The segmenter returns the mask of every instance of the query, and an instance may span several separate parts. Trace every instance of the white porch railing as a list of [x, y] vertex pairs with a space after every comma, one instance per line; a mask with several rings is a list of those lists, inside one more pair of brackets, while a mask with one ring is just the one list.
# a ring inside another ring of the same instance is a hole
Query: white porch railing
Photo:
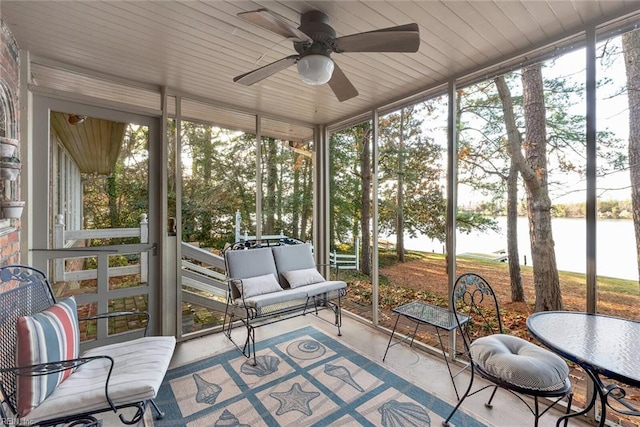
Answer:
[[332, 267], [337, 270], [359, 270], [359, 240], [360, 239], [356, 238], [354, 248], [354, 254], [340, 254], [335, 251], [331, 252], [329, 257], [329, 261]]
[[[276, 235], [263, 235], [261, 236], [261, 240], [265, 241], [270, 240], [276, 240], [283, 239], [288, 237], [281, 231], [280, 234]], [[253, 235], [249, 235], [245, 232], [244, 236], [240, 236], [236, 241], [238, 242], [242, 242], [251, 241], [257, 240], [257, 236]]]
[[[183, 241], [181, 245], [182, 257], [181, 265], [182, 269], [182, 300], [206, 308], [222, 311], [226, 308], [227, 288], [224, 258], [209, 251], [197, 247]], [[185, 286], [194, 289], [213, 295], [213, 297], [208, 297], [184, 288]]]
[[[86, 230], [65, 230], [64, 216], [60, 214], [56, 216], [53, 233], [53, 249], [64, 249], [72, 247], [79, 241], [90, 239], [102, 239], [132, 237], [139, 238], [141, 244], [149, 244], [148, 219], [147, 214], [142, 214], [140, 220], [140, 227], [136, 228], [84, 229]], [[52, 278], [54, 282], [67, 281], [78, 281], [92, 279], [97, 279], [98, 275], [97, 269], [93, 269], [70, 271], [65, 271], [65, 259], [59, 258], [53, 260], [54, 266]], [[137, 274], [140, 274], [141, 283], [148, 283], [148, 252], [140, 252], [140, 263], [133, 265], [108, 268], [108, 277], [114, 277]]]

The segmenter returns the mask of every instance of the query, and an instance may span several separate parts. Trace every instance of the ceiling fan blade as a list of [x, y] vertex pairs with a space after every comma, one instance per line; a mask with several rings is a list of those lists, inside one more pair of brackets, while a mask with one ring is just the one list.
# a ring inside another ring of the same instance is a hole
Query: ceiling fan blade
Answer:
[[310, 42], [313, 40], [308, 36], [297, 28], [286, 22], [284, 18], [264, 8], [259, 10], [238, 13], [237, 16], [247, 21], [255, 24], [270, 31], [280, 35], [286, 38], [293, 39], [300, 42]]
[[280, 71], [285, 69], [294, 64], [299, 60], [299, 55], [291, 55], [257, 69], [241, 75], [237, 76], [232, 80], [235, 82], [247, 86], [252, 85]]
[[419, 28], [417, 24], [413, 23], [404, 25], [355, 34], [336, 38], [334, 44], [334, 51], [339, 53], [346, 52], [417, 52], [419, 48], [420, 44]]
[[334, 93], [340, 102], [343, 102], [354, 97], [358, 96], [359, 93], [340, 68], [334, 60], [334, 70], [331, 78], [328, 83]]

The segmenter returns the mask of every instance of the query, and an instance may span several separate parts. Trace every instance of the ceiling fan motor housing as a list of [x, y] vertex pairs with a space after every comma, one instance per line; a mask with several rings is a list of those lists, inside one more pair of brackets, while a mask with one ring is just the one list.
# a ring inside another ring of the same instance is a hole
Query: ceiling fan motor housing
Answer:
[[312, 43], [306, 42], [294, 42], [294, 48], [302, 57], [307, 55], [318, 54], [328, 56], [333, 49], [333, 45], [336, 35], [335, 30], [328, 24], [329, 20], [327, 15], [320, 11], [316, 10], [303, 13], [301, 17], [301, 23], [298, 29], [310, 37], [313, 41]]

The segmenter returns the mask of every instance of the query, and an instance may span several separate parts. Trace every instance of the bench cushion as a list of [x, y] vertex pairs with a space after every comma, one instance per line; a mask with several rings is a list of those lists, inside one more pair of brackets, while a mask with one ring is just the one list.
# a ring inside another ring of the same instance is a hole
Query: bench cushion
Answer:
[[270, 273], [269, 274], [253, 277], [237, 280], [233, 280], [234, 284], [240, 292], [240, 297], [246, 299], [255, 296], [283, 290], [279, 283], [278, 283], [274, 274]]
[[326, 293], [346, 288], [346, 283], [343, 281], [325, 281], [313, 284], [302, 287], [297, 289], [303, 290], [307, 295], [307, 297], [312, 297]]
[[[174, 337], [145, 337], [134, 340], [99, 347], [86, 351], [81, 357], [87, 357], [104, 355], [111, 356], [115, 362], [109, 385], [109, 395], [115, 405], [151, 399], [155, 397], [162, 382], [172, 356], [176, 341]], [[31, 411], [26, 419], [20, 420], [26, 425], [48, 418], [67, 415], [109, 407], [105, 394], [105, 383], [110, 365], [106, 359], [98, 359], [81, 366], [50, 395], [41, 405]]]
[[302, 269], [282, 272], [282, 276], [286, 279], [289, 284], [290, 288], [295, 288], [316, 283], [324, 282], [325, 280], [323, 276], [319, 273], [315, 267], [310, 268]]
[[242, 300], [235, 300], [236, 305], [241, 306], [245, 305], [248, 307], [259, 309], [269, 305], [273, 305], [280, 304], [291, 301], [306, 300], [307, 296], [307, 291], [299, 289], [288, 289], [277, 292], [266, 294], [256, 296]]
[[[70, 297], [59, 302], [37, 314], [20, 317], [17, 321], [16, 327], [17, 337], [17, 366], [27, 366], [43, 363], [74, 359], [78, 357], [79, 349], [79, 334], [77, 312], [77, 306], [74, 298]], [[17, 404], [18, 413], [23, 417], [36, 407], [50, 395], [62, 381], [66, 379], [72, 373], [71, 369], [45, 375], [33, 376], [17, 375], [17, 389], [18, 393]]]

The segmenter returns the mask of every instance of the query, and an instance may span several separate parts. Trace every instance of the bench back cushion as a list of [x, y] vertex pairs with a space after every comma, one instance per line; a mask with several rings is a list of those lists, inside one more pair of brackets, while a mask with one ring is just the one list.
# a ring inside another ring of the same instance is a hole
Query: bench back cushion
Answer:
[[[74, 298], [70, 297], [59, 302], [39, 313], [29, 316], [24, 316], [19, 318], [16, 325], [17, 333], [17, 366], [25, 366], [74, 359], [78, 357], [79, 351], [79, 333], [77, 311], [77, 306]], [[34, 376], [22, 375], [18, 376], [17, 389], [18, 393], [17, 408], [19, 415], [23, 417], [39, 404], [54, 391], [59, 384], [71, 374], [72, 370], [68, 369], [55, 373]]]
[[282, 273], [295, 270], [315, 268], [315, 261], [313, 257], [311, 244], [306, 243], [304, 244], [276, 246], [271, 248], [277, 270], [280, 283], [285, 288], [291, 287]]
[[[273, 255], [270, 248], [256, 248], [258, 249], [234, 250], [229, 250], [225, 251], [225, 259], [227, 271], [227, 275], [229, 279], [242, 279], [251, 278], [259, 276], [263, 276], [272, 273], [274, 277], [278, 277]], [[241, 297], [240, 291], [232, 280], [232, 295], [234, 299]]]

